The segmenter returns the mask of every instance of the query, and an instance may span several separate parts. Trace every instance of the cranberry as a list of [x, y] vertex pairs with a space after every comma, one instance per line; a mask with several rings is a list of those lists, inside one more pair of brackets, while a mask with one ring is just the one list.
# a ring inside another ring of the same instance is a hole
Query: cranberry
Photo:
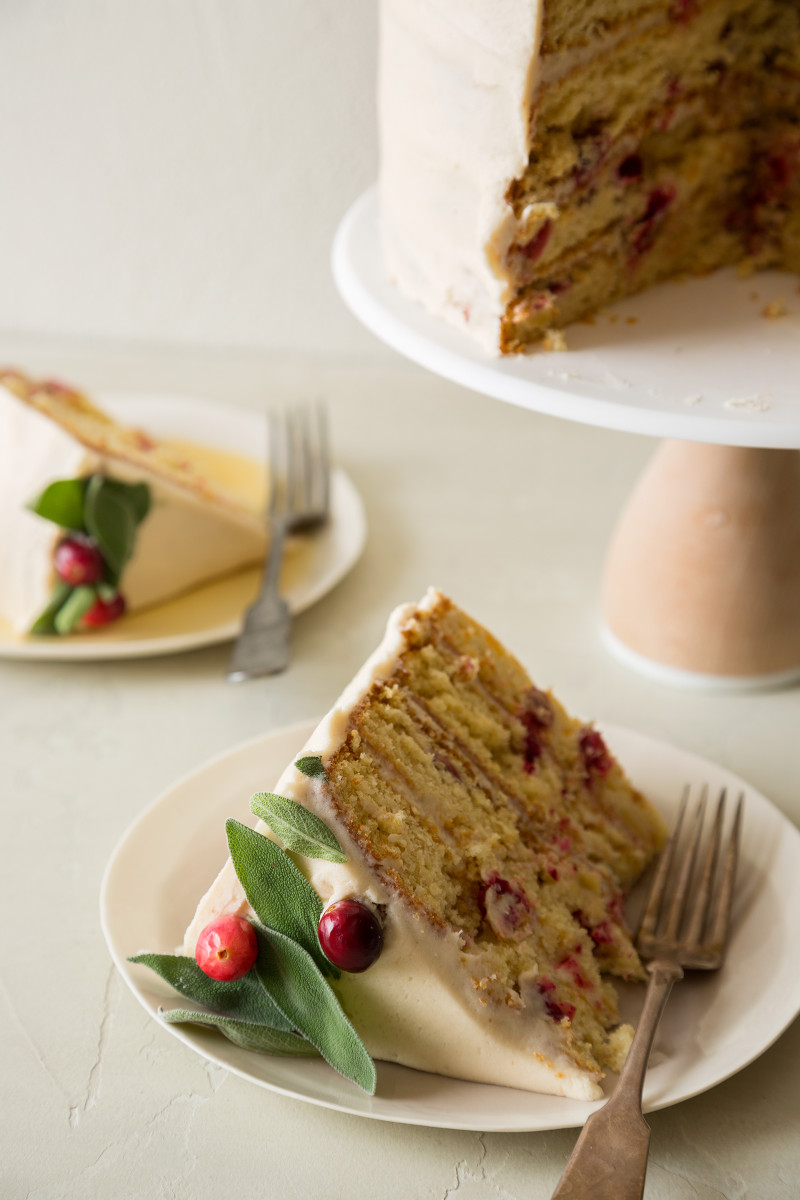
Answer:
[[579, 747], [588, 773], [595, 771], [603, 777], [611, 771], [614, 762], [600, 733], [595, 730], [585, 729], [580, 733]]
[[254, 927], [247, 919], [233, 915], [225, 915], [215, 919], [204, 928], [197, 941], [195, 957], [199, 967], [208, 976], [218, 981], [229, 982], [243, 977], [253, 966], [258, 955], [258, 942]]
[[530, 934], [532, 906], [530, 901], [521, 885], [512, 883], [493, 872], [490, 877], [482, 886], [479, 895], [479, 903], [483, 913], [496, 935], [501, 939], [520, 940]]
[[106, 602], [98, 598], [93, 605], [84, 615], [82, 619], [82, 624], [87, 627], [100, 627], [111, 623], [123, 616], [126, 609], [126, 602], [121, 593], [117, 593], [111, 600]]
[[543, 996], [545, 1011], [554, 1021], [559, 1022], [566, 1017], [570, 1022], [575, 1015], [576, 1007], [568, 1001], [559, 1001], [549, 994], [555, 990], [555, 983], [551, 980], [544, 978], [537, 982], [538, 991]]
[[59, 543], [54, 553], [54, 564], [56, 572], [63, 581], [73, 586], [92, 585], [102, 578], [104, 567], [103, 559], [96, 545], [90, 541], [73, 538], [67, 538]]
[[639, 154], [629, 154], [620, 163], [617, 170], [618, 177], [626, 182], [638, 180], [642, 178], [644, 168], [642, 159]]
[[342, 970], [352, 973], [362, 972], [372, 965], [380, 955], [383, 945], [383, 935], [381, 923], [371, 909], [355, 899], [343, 899], [332, 904], [321, 914], [318, 927], [318, 934], [321, 947], [329, 961]]
[[552, 224], [551, 219], [547, 218], [530, 240], [525, 244], [519, 247], [521, 253], [527, 258], [534, 261], [542, 255], [549, 240], [552, 230]]

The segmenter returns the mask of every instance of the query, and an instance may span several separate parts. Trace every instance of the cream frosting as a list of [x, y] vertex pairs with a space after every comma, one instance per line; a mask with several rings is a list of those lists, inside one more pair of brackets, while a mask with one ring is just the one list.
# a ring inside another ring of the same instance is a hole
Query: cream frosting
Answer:
[[52, 556], [59, 533], [54, 525], [30, 512], [26, 506], [51, 482], [99, 472], [126, 482], [146, 481], [151, 491], [151, 511], [138, 529], [134, 555], [125, 570], [121, 586], [130, 612], [161, 602], [205, 581], [262, 558], [267, 541], [263, 523], [253, 514], [224, 505], [120, 459], [92, 451], [45, 414], [26, 404], [0, 383], [0, 614], [18, 633], [25, 633], [47, 604], [53, 579]]
[[[368, 1049], [375, 1057], [440, 1074], [589, 1100], [602, 1095], [596, 1075], [578, 1068], [562, 1051], [552, 1020], [543, 1013], [532, 995], [523, 1010], [503, 1010], [482, 1000], [471, 979], [482, 974], [479, 958], [463, 945], [457, 931], [439, 932], [376, 879], [355, 843], [336, 824], [335, 831], [347, 856], [347, 863], [337, 864], [291, 855], [326, 905], [342, 898], [355, 897], [386, 909], [384, 952], [368, 970], [358, 975], [343, 974], [333, 985]], [[403, 625], [415, 610], [433, 608], [439, 595], [431, 589], [420, 605], [401, 606], [391, 615], [384, 639], [299, 752], [327, 756], [342, 744], [351, 710], [374, 684], [389, 676], [404, 645]], [[249, 914], [250, 909], [229, 859], [199, 905], [184, 938], [183, 952], [192, 956], [200, 931], [221, 913]], [[324, 785], [305, 776], [290, 763], [273, 790], [299, 802], [333, 825]], [[259, 821], [256, 827], [269, 835], [268, 827]]]
[[506, 0], [502, 7], [472, 0], [382, 0], [379, 87], [381, 225], [385, 257], [390, 275], [404, 293], [468, 332], [490, 350], [498, 352], [500, 319], [510, 295], [503, 264], [517, 221], [504, 195], [509, 182], [522, 173], [527, 163], [529, 114], [535, 86], [543, 11], [543, 0]]

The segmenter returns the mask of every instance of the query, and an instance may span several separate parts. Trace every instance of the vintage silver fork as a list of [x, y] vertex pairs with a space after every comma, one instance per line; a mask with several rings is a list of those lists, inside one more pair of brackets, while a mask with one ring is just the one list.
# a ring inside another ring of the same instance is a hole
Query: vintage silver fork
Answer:
[[330, 500], [330, 469], [327, 418], [324, 406], [318, 403], [270, 413], [268, 417], [269, 490], [267, 506], [269, 541], [259, 595], [245, 615], [242, 631], [234, 647], [227, 674], [228, 681], [239, 682], [282, 672], [289, 664], [290, 613], [287, 604], [279, 594], [278, 587], [286, 535], [292, 532], [308, 531], [322, 524], [327, 518]]
[[586, 1123], [554, 1194], [552, 1200], [640, 1200], [644, 1189], [650, 1132], [642, 1114], [643, 1082], [655, 1032], [673, 984], [682, 978], [684, 969], [716, 970], [723, 961], [730, 920], [743, 810], [743, 794], [739, 797], [732, 829], [722, 850], [722, 838], [726, 793], [722, 788], [710, 837], [700, 866], [700, 846], [706, 800], [706, 788], [701, 795], [684, 848], [678, 847], [691, 793], [687, 785], [674, 831], [662, 852], [637, 938], [637, 948], [648, 961], [649, 981], [643, 1009], [632, 1045], [612, 1096]]

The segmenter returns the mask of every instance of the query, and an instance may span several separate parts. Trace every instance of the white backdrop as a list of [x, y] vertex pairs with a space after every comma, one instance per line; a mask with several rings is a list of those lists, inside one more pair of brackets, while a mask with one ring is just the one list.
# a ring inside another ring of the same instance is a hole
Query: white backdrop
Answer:
[[336, 224], [350, 202], [376, 176], [375, 81], [377, 26], [374, 0], [2, 0], [0, 21], [0, 330], [342, 353], [377, 350], [377, 343], [357, 325], [338, 299], [329, 272], [329, 251]]

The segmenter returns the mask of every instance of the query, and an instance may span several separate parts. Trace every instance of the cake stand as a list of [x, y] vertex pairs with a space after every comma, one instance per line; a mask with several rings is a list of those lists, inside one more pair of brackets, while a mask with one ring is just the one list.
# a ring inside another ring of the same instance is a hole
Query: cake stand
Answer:
[[464, 334], [400, 295], [388, 278], [381, 253], [377, 188], [371, 188], [352, 206], [339, 227], [333, 247], [333, 273], [342, 298], [365, 326], [404, 356], [448, 379], [480, 393], [530, 409], [584, 423], [664, 439], [629, 500], [608, 548], [603, 589], [603, 635], [608, 648], [629, 666], [668, 684], [722, 689], [773, 686], [800, 679], [800, 298], [796, 276], [772, 271], [741, 279], [733, 271], [663, 284], [568, 329], [568, 351], [494, 359]]

